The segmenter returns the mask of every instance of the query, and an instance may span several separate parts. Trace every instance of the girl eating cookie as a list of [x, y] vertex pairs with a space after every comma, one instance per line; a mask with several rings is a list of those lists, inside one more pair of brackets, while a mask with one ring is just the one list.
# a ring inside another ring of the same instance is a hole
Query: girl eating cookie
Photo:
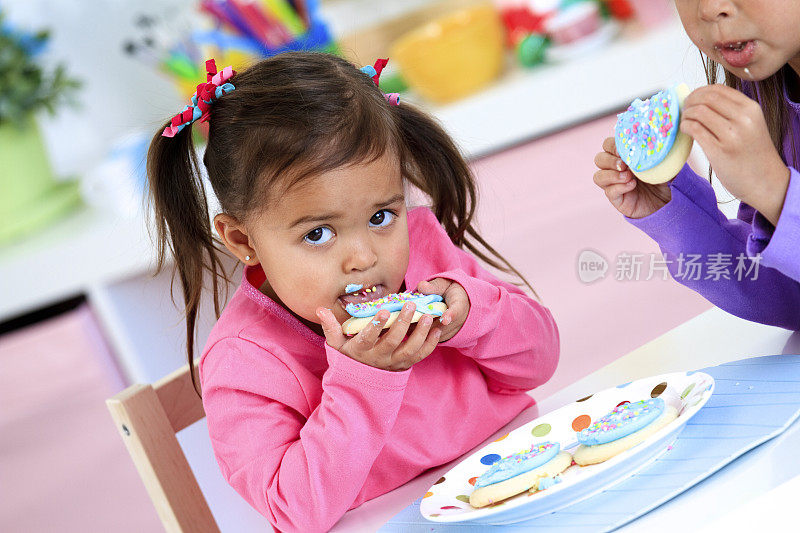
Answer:
[[[676, 0], [675, 4], [688, 36], [705, 57], [709, 84], [688, 94], [681, 109], [680, 131], [692, 137], [702, 147], [722, 185], [741, 201], [736, 219], [729, 219], [720, 211], [710, 182], [685, 166], [667, 183], [647, 183], [636, 178], [619, 156], [613, 138], [607, 138], [594, 160], [598, 168], [593, 181], [602, 188], [612, 205], [632, 223], [658, 242], [674, 278], [726, 311], [745, 319], [795, 330], [800, 329], [800, 176], [800, 47], [800, 2], [793, 0]], [[717, 269], [700, 273], [682, 267], [684, 261], [693, 256]], [[715, 84], [721, 66], [725, 84]]]
[[[205, 273], [209, 273], [217, 307], [223, 275], [218, 242], [245, 265], [241, 283], [212, 330], [199, 361], [200, 383], [213, 449], [225, 479], [280, 531], [327, 531], [349, 509], [397, 487], [431, 467], [448, 462], [476, 446], [534, 402], [526, 392], [544, 383], [555, 372], [560, 338], [550, 311], [516, 285], [495, 278], [479, 261], [525, 280], [474, 230], [475, 186], [470, 170], [450, 138], [433, 119], [391, 95], [383, 95], [376, 84], [385, 61], [360, 69], [332, 55], [298, 52], [274, 56], [238, 73], [209, 64], [208, 82], [199, 86], [196, 98], [152, 140], [147, 164], [163, 261], [168, 250], [174, 258], [186, 303], [189, 362], [193, 361], [193, 333]], [[346, 336], [341, 325], [350, 317], [345, 307], [408, 291], [439, 295], [445, 306], [440, 318], [423, 312], [413, 326], [415, 303], [404, 302], [393, 325], [383, 330], [390, 311], [380, 310], [356, 335]], [[202, 160], [222, 211], [213, 218], [214, 235], [192, 141], [191, 124], [198, 118], [209, 121], [208, 143]], [[430, 207], [406, 208], [409, 190], [418, 189], [430, 199]]]

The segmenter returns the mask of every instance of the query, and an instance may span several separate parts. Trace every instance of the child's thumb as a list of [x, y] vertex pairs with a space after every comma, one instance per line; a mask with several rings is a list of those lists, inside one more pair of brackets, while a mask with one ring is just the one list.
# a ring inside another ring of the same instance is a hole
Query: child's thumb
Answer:
[[424, 294], [434, 294], [443, 295], [445, 291], [451, 283], [450, 281], [442, 278], [434, 278], [433, 280], [427, 281], [419, 281], [416, 291]]

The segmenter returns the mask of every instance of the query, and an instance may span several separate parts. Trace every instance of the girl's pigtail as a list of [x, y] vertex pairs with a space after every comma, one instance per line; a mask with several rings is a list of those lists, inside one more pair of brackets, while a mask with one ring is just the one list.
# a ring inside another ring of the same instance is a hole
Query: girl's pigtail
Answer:
[[[426, 114], [407, 104], [402, 104], [393, 108], [400, 115], [399, 126], [404, 148], [403, 162], [408, 180], [431, 198], [433, 211], [455, 245], [466, 249], [491, 266], [501, 271], [516, 275], [531, 291], [538, 300], [538, 295], [525, 277], [488, 243], [479, 234], [472, 223], [476, 206], [477, 190], [472, 172], [454, 142], [439, 124]], [[477, 245], [488, 251], [491, 257], [479, 249]]]
[[217, 252], [217, 244], [211, 229], [206, 194], [198, 167], [198, 161], [192, 142], [191, 128], [189, 124], [171, 138], [162, 136], [161, 130], [155, 135], [150, 145], [147, 158], [147, 173], [152, 204], [158, 251], [156, 273], [162, 272], [169, 252], [175, 262], [175, 270], [180, 278], [185, 307], [188, 361], [192, 369], [191, 378], [196, 391], [200, 394], [197, 383], [193, 363], [196, 318], [203, 288], [204, 271], [208, 270], [211, 275], [216, 317], [220, 316], [220, 306], [218, 276], [224, 276], [224, 270]]

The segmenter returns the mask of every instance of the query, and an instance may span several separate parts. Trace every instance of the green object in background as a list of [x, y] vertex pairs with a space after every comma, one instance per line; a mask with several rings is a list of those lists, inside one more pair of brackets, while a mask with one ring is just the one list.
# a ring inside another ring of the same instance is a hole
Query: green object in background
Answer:
[[2, 10], [0, 10], [0, 109], [0, 245], [40, 228], [81, 203], [77, 182], [58, 183], [54, 179], [42, 138], [34, 117], [44, 109], [53, 114], [59, 105], [72, 102], [71, 97], [80, 84], [68, 76], [64, 67], [59, 65], [52, 69], [43, 68], [36, 60], [50, 37], [46, 31], [32, 33], [21, 31], [5, 21]]
[[536, 65], [543, 62], [546, 49], [549, 45], [549, 40], [544, 36], [540, 34], [531, 34], [521, 40], [517, 48], [517, 56], [520, 63], [524, 66], [528, 67]]
[[45, 30], [34, 34], [20, 31], [8, 24], [0, 10], [0, 88], [0, 125], [11, 122], [23, 127], [30, 116], [46, 108], [52, 115], [61, 103], [74, 103], [72, 96], [81, 83], [68, 76], [62, 64], [50, 69], [43, 68], [36, 59], [45, 46], [50, 36]]
[[400, 73], [400, 72], [380, 77], [380, 88], [383, 93], [400, 93], [407, 90], [408, 86]]
[[25, 235], [48, 224], [81, 203], [78, 185], [75, 181], [59, 183], [54, 180], [42, 138], [34, 119], [30, 118], [22, 127], [7, 121], [0, 125], [0, 191], [0, 246]]

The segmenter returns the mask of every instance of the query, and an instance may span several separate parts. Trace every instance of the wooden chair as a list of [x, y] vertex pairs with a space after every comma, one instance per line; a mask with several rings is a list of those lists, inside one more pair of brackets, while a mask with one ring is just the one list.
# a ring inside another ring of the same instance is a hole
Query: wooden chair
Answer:
[[193, 388], [188, 364], [153, 384], [134, 384], [105, 402], [167, 532], [218, 533], [219, 529], [176, 437], [177, 432], [205, 417], [201, 400]]

